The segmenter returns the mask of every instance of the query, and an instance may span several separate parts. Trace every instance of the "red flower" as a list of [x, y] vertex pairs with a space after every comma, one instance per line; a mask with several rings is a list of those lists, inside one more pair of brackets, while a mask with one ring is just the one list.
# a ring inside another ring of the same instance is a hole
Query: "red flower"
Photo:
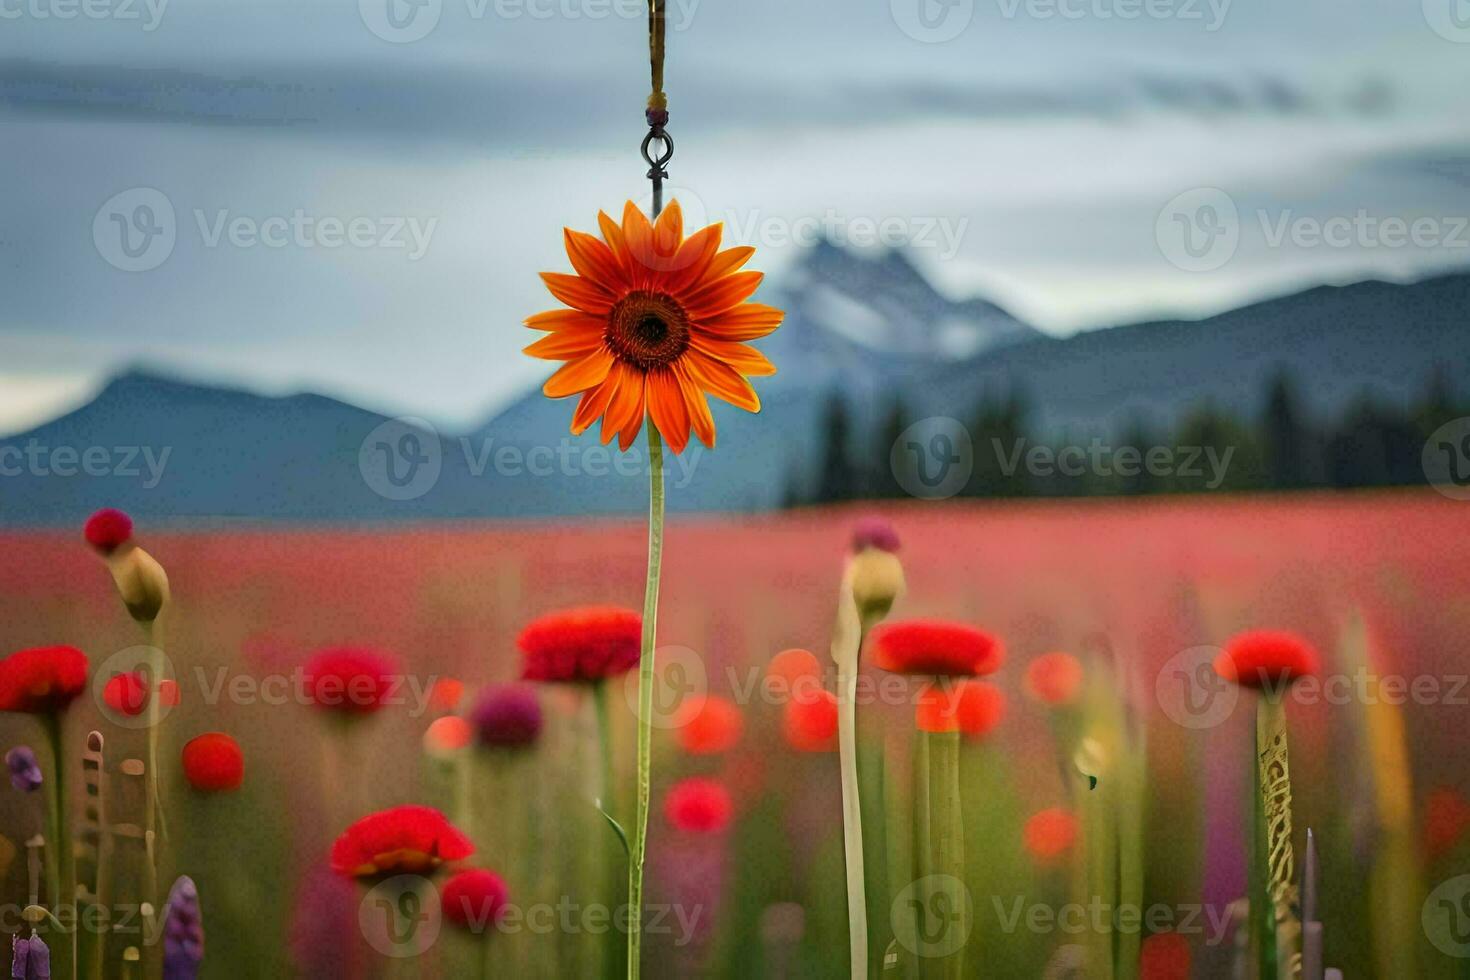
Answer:
[[110, 554], [132, 537], [133, 523], [128, 514], [113, 508], [105, 508], [94, 513], [86, 522], [84, 528], [84, 536], [89, 545], [104, 555]]
[[481, 933], [503, 913], [508, 895], [507, 885], [499, 876], [488, 870], [472, 869], [456, 873], [447, 880], [440, 891], [440, 901], [443, 917], [451, 923], [476, 933]]
[[817, 688], [813, 700], [795, 700], [787, 703], [784, 710], [782, 732], [787, 743], [795, 750], [805, 752], [831, 752], [837, 749], [838, 707], [836, 697], [831, 692]]
[[989, 633], [963, 624], [930, 620], [912, 620], [905, 622], [881, 625], [873, 633], [877, 667], [894, 673], [952, 676], [970, 676], [994, 673], [1005, 659], [1002, 643]]
[[42, 714], [63, 710], [86, 689], [88, 661], [81, 651], [69, 646], [53, 646], [18, 651], [0, 661], [0, 711]]
[[1149, 936], [1143, 940], [1140, 951], [1139, 974], [1140, 980], [1189, 980], [1191, 973], [1191, 951], [1187, 937], [1174, 932], [1164, 932]]
[[729, 823], [733, 814], [733, 803], [724, 785], [712, 779], [694, 777], [683, 780], [670, 789], [665, 800], [665, 812], [669, 821], [680, 830], [695, 832], [714, 832], [724, 829]]
[[305, 666], [306, 693], [318, 707], [350, 714], [367, 714], [381, 709], [394, 689], [394, 680], [399, 670], [397, 663], [391, 656], [366, 648], [338, 647], [322, 650], [313, 656]]
[[349, 878], [399, 874], [421, 874], [435, 870], [446, 861], [460, 860], [474, 853], [474, 845], [464, 834], [451, 824], [442, 812], [426, 806], [402, 805], [370, 814], [350, 826], [335, 842], [331, 851], [331, 864], [334, 871]]
[[970, 738], [981, 738], [993, 731], [1004, 719], [1007, 708], [1007, 699], [1004, 692], [990, 683], [974, 680], [963, 680], [956, 685], [956, 715], [960, 731]]
[[141, 714], [146, 707], [149, 693], [143, 675], [136, 672], [116, 674], [106, 682], [103, 689], [103, 700], [107, 707], [125, 716], [132, 717]]
[[1232, 638], [1214, 662], [1214, 668], [1218, 676], [1246, 687], [1261, 688], [1266, 686], [1288, 684], [1303, 676], [1315, 675], [1320, 669], [1320, 657], [1315, 648], [1299, 635], [1288, 631], [1263, 629], [1243, 632]]
[[625, 608], [609, 606], [595, 606], [569, 609], [541, 617], [527, 625], [517, 640], [523, 655], [522, 679], [538, 681], [595, 681], [625, 673], [639, 664], [642, 621], [639, 613]]
[[1050, 808], [1035, 813], [1026, 822], [1023, 828], [1023, 843], [1028, 852], [1039, 862], [1044, 864], [1051, 863], [1074, 846], [1078, 832], [1077, 818], [1070, 812], [1059, 808]]
[[1423, 830], [1428, 856], [1432, 859], [1438, 858], [1454, 849], [1470, 827], [1470, 804], [1458, 793], [1450, 789], [1439, 789], [1430, 793], [1425, 802], [1423, 821]]
[[242, 784], [244, 772], [244, 761], [242, 752], [236, 740], [224, 733], [213, 732], [198, 736], [187, 743], [182, 750], [182, 766], [187, 780], [194, 789], [205, 792], [234, 791]]
[[679, 728], [678, 734], [681, 747], [688, 753], [697, 755], [718, 753], [729, 750], [739, 741], [743, 730], [743, 717], [735, 704], [724, 697], [713, 696], [700, 698], [692, 698], [686, 703], [688, 721]]
[[766, 670], [767, 676], [784, 689], [777, 692], [778, 696], [788, 696], [793, 700], [808, 703], [820, 700], [823, 690], [821, 665], [815, 655], [805, 649], [793, 648], [781, 652], [771, 659]]
[[1054, 652], [1044, 654], [1034, 659], [1028, 664], [1023, 677], [1023, 687], [1027, 695], [1040, 703], [1052, 706], [1061, 706], [1073, 703], [1080, 693], [1084, 677], [1084, 670], [1080, 661], [1073, 655], [1063, 652]]

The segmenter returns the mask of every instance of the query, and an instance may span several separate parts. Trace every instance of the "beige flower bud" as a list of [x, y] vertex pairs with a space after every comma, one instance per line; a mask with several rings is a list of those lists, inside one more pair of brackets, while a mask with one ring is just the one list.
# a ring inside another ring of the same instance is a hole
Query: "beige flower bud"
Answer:
[[142, 548], [134, 545], [125, 545], [107, 557], [107, 564], [123, 602], [132, 618], [139, 623], [153, 623], [170, 597], [168, 578], [162, 566]]
[[893, 604], [905, 589], [903, 566], [895, 554], [875, 547], [868, 547], [858, 552], [850, 560], [847, 572], [853, 595], [866, 630], [886, 617]]

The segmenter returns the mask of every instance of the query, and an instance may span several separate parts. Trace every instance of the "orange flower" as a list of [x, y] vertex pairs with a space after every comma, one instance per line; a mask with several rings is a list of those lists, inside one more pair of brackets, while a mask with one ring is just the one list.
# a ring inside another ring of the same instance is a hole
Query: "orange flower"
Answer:
[[820, 699], [823, 690], [822, 667], [815, 655], [805, 649], [791, 648], [778, 653], [767, 665], [766, 674], [769, 682], [774, 685], [776, 697], [809, 704]]
[[714, 754], [730, 750], [739, 740], [743, 730], [743, 718], [738, 707], [728, 699], [716, 696], [691, 698], [684, 708], [689, 718], [679, 729], [679, 741], [684, 751], [692, 755]]
[[837, 699], [831, 692], [817, 688], [811, 700], [794, 700], [785, 704], [782, 729], [784, 738], [793, 749], [803, 752], [831, 752], [837, 749], [838, 710]]
[[565, 228], [565, 247], [576, 274], [541, 273], [552, 295], [570, 308], [535, 314], [525, 325], [551, 333], [524, 349], [530, 356], [567, 362], [543, 385], [547, 397], [582, 396], [569, 428], [579, 435], [600, 418], [603, 444], [618, 435], [621, 449], [629, 449], [647, 415], [676, 454], [686, 447], [691, 429], [708, 448], [715, 445], [715, 426], [705, 397], [707, 393], [753, 413], [760, 410], [759, 398], [746, 378], [774, 374], [776, 369], [765, 356], [743, 342], [767, 336], [779, 326], [785, 314], [769, 306], [746, 302], [762, 281], [762, 273], [739, 270], [755, 252], [750, 246], [719, 250], [722, 224], [713, 224], [684, 239], [681, 208], [675, 200], [652, 225], [631, 201], [625, 207], [621, 226], [600, 211], [601, 238]]
[[1052, 652], [1037, 657], [1028, 664], [1023, 677], [1023, 687], [1028, 696], [1034, 700], [1050, 706], [1064, 706], [1076, 700], [1084, 679], [1084, 670], [1080, 661], [1073, 655], [1063, 652]]
[[1077, 838], [1078, 824], [1076, 817], [1065, 809], [1051, 808], [1038, 811], [1026, 821], [1023, 830], [1023, 842], [1028, 852], [1040, 863], [1049, 864], [1071, 849]]
[[993, 685], [982, 681], [965, 679], [960, 681], [926, 682], [921, 689], [916, 703], [915, 720], [919, 730], [934, 733], [959, 731], [971, 738], [981, 738], [995, 729], [1004, 718], [1007, 704], [1004, 692]]
[[1004, 719], [1007, 708], [1007, 699], [1004, 691], [987, 682], [974, 680], [962, 680], [956, 686], [956, 716], [960, 731], [970, 738], [982, 738], [994, 730]]
[[915, 717], [916, 727], [921, 731], [932, 733], [958, 732], [959, 724], [957, 715], [958, 707], [958, 690], [951, 685], [939, 685], [925, 682], [920, 691], [916, 702]]

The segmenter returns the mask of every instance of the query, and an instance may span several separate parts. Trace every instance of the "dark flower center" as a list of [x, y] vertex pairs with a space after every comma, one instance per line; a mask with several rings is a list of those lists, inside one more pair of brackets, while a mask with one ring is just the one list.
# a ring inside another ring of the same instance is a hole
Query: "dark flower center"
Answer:
[[646, 291], [635, 291], [620, 299], [610, 311], [605, 336], [606, 344], [616, 357], [645, 371], [675, 362], [689, 347], [689, 323], [684, 310], [674, 299], [665, 294]]

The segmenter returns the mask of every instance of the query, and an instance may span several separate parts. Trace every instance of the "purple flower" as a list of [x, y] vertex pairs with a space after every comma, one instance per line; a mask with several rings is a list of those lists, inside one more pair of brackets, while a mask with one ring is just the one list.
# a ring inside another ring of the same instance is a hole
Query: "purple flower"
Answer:
[[900, 546], [898, 535], [890, 522], [879, 516], [868, 516], [859, 519], [853, 526], [852, 546], [853, 552], [860, 552], [868, 548], [874, 548], [891, 553], [896, 553]]
[[477, 730], [481, 743], [488, 746], [507, 747], [525, 746], [534, 743], [540, 733], [543, 723], [542, 711], [535, 692], [527, 686], [513, 685], [484, 689], [470, 713], [470, 720]]
[[28, 938], [12, 937], [12, 963], [11, 976], [12, 980], [50, 980], [51, 976], [49, 948], [39, 936], [33, 934]]
[[30, 747], [22, 745], [10, 749], [4, 757], [9, 772], [11, 784], [16, 790], [27, 793], [35, 791], [42, 785], [43, 777], [36, 755]]
[[187, 876], [180, 876], [171, 887], [166, 904], [164, 931], [164, 957], [163, 974], [164, 980], [196, 980], [204, 952], [204, 938], [198, 892], [195, 883]]

